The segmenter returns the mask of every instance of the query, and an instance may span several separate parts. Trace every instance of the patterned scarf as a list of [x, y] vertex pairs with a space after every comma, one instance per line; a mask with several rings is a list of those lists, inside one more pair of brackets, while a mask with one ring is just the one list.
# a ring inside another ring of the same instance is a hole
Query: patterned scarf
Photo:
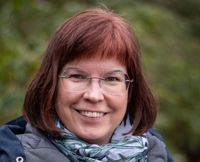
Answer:
[[147, 162], [147, 158], [146, 151], [148, 146], [148, 142], [146, 137], [146, 133], [140, 136], [136, 136], [128, 134], [129, 135], [123, 135], [121, 134], [127, 132], [131, 129], [132, 125], [126, 123], [126, 124], [125, 128], [123, 123], [118, 126], [113, 135], [111, 141], [111, 143], [105, 144], [100, 146], [96, 144], [89, 144], [79, 139], [73, 134], [68, 130], [65, 127], [59, 119], [55, 119], [55, 125], [60, 129], [65, 131], [60, 138], [49, 135], [49, 140], [65, 155], [69, 158], [70, 161], [77, 162], [132, 162]]

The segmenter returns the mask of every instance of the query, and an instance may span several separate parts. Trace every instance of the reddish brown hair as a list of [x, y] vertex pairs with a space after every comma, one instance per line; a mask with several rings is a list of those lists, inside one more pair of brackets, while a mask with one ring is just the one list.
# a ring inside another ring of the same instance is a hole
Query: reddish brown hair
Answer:
[[144, 133], [147, 129], [151, 127], [155, 121], [157, 112], [156, 103], [147, 83], [142, 73], [140, 62], [140, 52], [136, 37], [132, 32], [127, 22], [118, 15], [110, 11], [106, 11], [101, 9], [91, 9], [78, 14], [65, 21], [55, 32], [47, 48], [40, 68], [29, 87], [27, 91], [23, 107], [23, 112], [26, 119], [34, 126], [41, 129], [46, 132], [60, 135], [60, 131], [54, 126], [53, 118], [56, 114], [55, 109], [55, 103], [58, 75], [65, 64], [77, 58], [81, 60], [82, 57], [89, 58], [100, 56], [101, 57], [115, 57], [122, 63], [127, 66], [128, 76], [135, 81], [133, 82], [129, 88], [129, 100], [126, 114], [124, 118], [125, 121], [129, 114], [130, 123], [134, 123], [133, 128], [129, 131], [137, 135]]

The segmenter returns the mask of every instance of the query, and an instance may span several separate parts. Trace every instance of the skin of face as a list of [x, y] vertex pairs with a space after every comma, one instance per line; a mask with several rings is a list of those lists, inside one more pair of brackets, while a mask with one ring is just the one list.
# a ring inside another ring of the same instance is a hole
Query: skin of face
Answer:
[[[102, 145], [110, 142], [113, 133], [122, 120], [125, 114], [127, 106], [128, 98], [128, 90], [122, 95], [109, 95], [103, 92], [99, 85], [99, 79], [93, 79], [90, 85], [86, 91], [82, 92], [69, 92], [64, 90], [61, 77], [58, 81], [57, 95], [55, 103], [56, 103], [56, 111], [58, 116], [67, 129], [75, 135], [80, 139], [88, 143]], [[120, 70], [127, 74], [126, 66], [122, 64], [116, 59], [100, 58], [102, 59], [95, 58], [90, 59], [82, 59], [78, 61], [75, 60], [71, 62], [66, 64], [62, 69], [61, 74], [65, 69], [73, 67], [81, 69], [88, 72], [90, 75], [90, 77], [100, 77], [106, 72], [114, 70]], [[81, 115], [80, 111], [94, 112], [98, 112], [105, 113], [102, 117], [96, 117], [94, 118]]]

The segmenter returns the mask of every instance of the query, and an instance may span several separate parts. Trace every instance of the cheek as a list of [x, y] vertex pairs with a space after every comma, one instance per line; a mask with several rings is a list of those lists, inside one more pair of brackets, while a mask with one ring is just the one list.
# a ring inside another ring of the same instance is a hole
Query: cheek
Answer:
[[126, 92], [124, 95], [120, 96], [112, 96], [112, 98], [110, 98], [108, 103], [110, 103], [109, 107], [110, 107], [114, 110], [112, 111], [116, 111], [116, 113], [122, 113], [121, 115], [123, 116], [125, 114], [127, 106], [128, 100], [128, 95]]
[[67, 106], [68, 108], [69, 102], [68, 104], [69, 98], [70, 98], [68, 94], [63, 88], [61, 82], [58, 82], [57, 94], [55, 104], [56, 110], [58, 115], [59, 114], [62, 112], [66, 111]]
[[59, 109], [64, 106], [70, 105], [70, 102], [73, 102], [71, 101], [73, 97], [70, 97], [70, 96], [67, 92], [63, 90], [64, 91], [60, 90], [62, 91], [58, 91], [56, 100], [55, 104], [56, 108], [60, 108]]
[[55, 104], [56, 111], [58, 116], [62, 121], [64, 123], [68, 122], [70, 120], [71, 114], [70, 107], [73, 103], [73, 101], [66, 91], [62, 91], [62, 90], [58, 92]]
[[57, 106], [57, 104], [61, 104], [62, 103], [63, 104], [67, 102], [68, 102], [68, 101], [70, 97], [70, 93], [64, 90], [62, 84], [61, 79], [58, 83], [57, 91], [56, 104]]
[[65, 109], [66, 112], [66, 109], [69, 109], [71, 105], [72, 106], [74, 104], [75, 104], [80, 101], [81, 95], [82, 94], [77, 93], [73, 93], [65, 91], [62, 87], [62, 85], [60, 86], [58, 86], [58, 88], [56, 100], [55, 105], [57, 110]]
[[126, 97], [122, 99], [121, 102], [119, 102], [120, 107], [119, 108], [121, 111], [122, 112], [124, 113], [123, 117], [124, 116], [126, 111], [128, 100]]

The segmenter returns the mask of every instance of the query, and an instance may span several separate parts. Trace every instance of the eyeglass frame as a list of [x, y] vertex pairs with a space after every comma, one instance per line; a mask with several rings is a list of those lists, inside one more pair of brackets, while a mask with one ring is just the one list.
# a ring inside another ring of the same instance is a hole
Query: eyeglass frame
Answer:
[[[115, 70], [113, 71], [109, 71], [104, 73], [102, 76], [107, 73], [112, 72], [118, 72], [118, 71], [123, 73], [125, 76], [125, 83], [129, 82], [128, 86], [127, 84], [126, 87], [126, 91], [125, 89], [124, 94], [127, 90], [131, 82], [133, 82], [133, 79], [130, 79], [128, 75], [129, 74], [127, 74], [120, 70]], [[105, 80], [105, 78], [97, 77], [87, 77], [84, 79], [89, 79], [89, 83], [88, 81], [89, 85], [88, 83], [88, 89], [91, 83], [91, 80], [94, 79], [98, 79], [99, 81], [98, 80], [100, 88], [103, 89], [101, 88], [101, 84], [100, 80]], [[57, 76], [62, 79], [66, 77], [66, 76], [63, 75], [65, 72], [69, 70], [64, 70], [66, 71], [63, 71], [62, 75], [58, 75]], [[81, 91], [73, 91], [67, 90], [63, 87], [64, 89], [65, 91], [72, 92], [83, 92], [87, 90], [87, 87], [85, 90]], [[109, 94], [115, 95], [119, 95], [120, 94], [108, 93]], [[126, 79], [127, 78], [129, 79]], [[63, 83], [62, 85], [63, 86]], [[106, 91], [105, 92], [106, 94]]]

